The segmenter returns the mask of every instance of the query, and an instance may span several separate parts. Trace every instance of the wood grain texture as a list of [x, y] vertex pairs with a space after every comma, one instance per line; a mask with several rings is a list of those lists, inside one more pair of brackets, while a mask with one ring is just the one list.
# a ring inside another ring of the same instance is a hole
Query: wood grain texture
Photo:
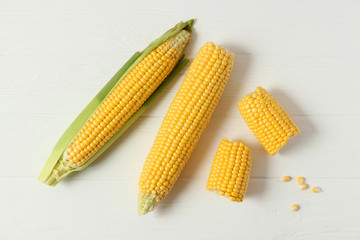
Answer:
[[[186, 0], [175, 4], [164, 0], [119, 2], [115, 0], [95, 1], [0, 0], [0, 149], [2, 156], [0, 163], [0, 240], [33, 239], [171, 239], [250, 239], [305, 240], [360, 239], [360, 195], [357, 190], [360, 183], [360, 151], [358, 145], [360, 114], [360, 63], [359, 0], [342, 1], [329, 0], [311, 1], [266, 0], [246, 1], [209, 1], [205, 3]], [[191, 43], [186, 51], [191, 60], [205, 42], [212, 41], [225, 47], [236, 54], [233, 73], [211, 121], [173, 190], [161, 203], [156, 212], [140, 218], [136, 213], [138, 178], [143, 164], [169, 105], [184, 77], [185, 71], [170, 85], [136, 124], [101, 157], [84, 171], [70, 176], [53, 189], [41, 184], [36, 179], [54, 144], [65, 129], [89, 101], [135, 51], [140, 50], [176, 23], [193, 17], [197, 18]], [[299, 126], [301, 133], [289, 141], [288, 145], [273, 157], [269, 156], [248, 129], [237, 108], [237, 102], [260, 84], [275, 96]], [[246, 142], [252, 148], [253, 164], [248, 192], [243, 203], [233, 203], [205, 190], [205, 185], [213, 157], [220, 140], [225, 137]], [[311, 186], [318, 185], [324, 190], [319, 194], [298, 190], [294, 181], [279, 184], [278, 179], [285, 174], [294, 177], [304, 175]], [[289, 205], [298, 203], [301, 209], [296, 213], [289, 211]]]

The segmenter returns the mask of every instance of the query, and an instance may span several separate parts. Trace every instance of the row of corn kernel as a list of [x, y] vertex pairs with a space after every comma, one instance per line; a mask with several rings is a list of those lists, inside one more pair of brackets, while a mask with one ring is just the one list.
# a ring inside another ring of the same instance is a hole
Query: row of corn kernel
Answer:
[[[299, 189], [304, 190], [308, 188], [309, 187], [308, 184], [305, 183], [305, 178], [300, 176], [300, 177], [297, 178], [297, 182]], [[287, 182], [291, 181], [292, 178], [289, 176], [284, 176], [279, 180], [282, 182]], [[314, 193], [318, 193], [321, 192], [320, 188], [316, 186], [315, 185], [312, 189], [312, 190]]]

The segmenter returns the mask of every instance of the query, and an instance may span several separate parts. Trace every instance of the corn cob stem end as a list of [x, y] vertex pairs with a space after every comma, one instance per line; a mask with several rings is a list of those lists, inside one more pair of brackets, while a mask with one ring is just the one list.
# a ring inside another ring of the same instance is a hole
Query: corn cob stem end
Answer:
[[40, 181], [50, 186], [54, 186], [62, 179], [74, 170], [68, 163], [61, 160], [59, 160], [54, 167], [51, 172], [49, 176], [44, 180], [41, 180], [39, 177], [39, 181]]
[[139, 193], [138, 200], [138, 213], [139, 215], [143, 215], [154, 210], [158, 203], [158, 201], [156, 201], [156, 197], [151, 193], [149, 194], [145, 194]]

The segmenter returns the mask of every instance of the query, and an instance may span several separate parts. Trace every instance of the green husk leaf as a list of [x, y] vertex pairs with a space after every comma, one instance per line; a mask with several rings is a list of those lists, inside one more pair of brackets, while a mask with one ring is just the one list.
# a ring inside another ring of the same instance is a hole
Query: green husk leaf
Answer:
[[114, 142], [118, 137], [122, 135], [135, 120], [145, 111], [148, 106], [160, 93], [165, 87], [186, 64], [188, 60], [182, 59], [177, 65], [166, 79], [144, 104], [112, 138], [91, 158], [82, 167], [74, 169], [68, 166], [61, 158], [63, 153], [72, 140], [81, 129], [96, 110], [117, 84], [149, 53], [170, 37], [185, 29], [191, 32], [194, 21], [193, 19], [186, 22], [181, 22], [170, 29], [159, 38], [155, 40], [146, 48], [141, 52], [135, 53], [125, 64], [101, 90], [72, 123], [57, 142], [39, 177], [39, 181], [40, 181], [53, 186], [70, 173], [70, 172], [82, 170], [90, 164]]
[[107, 83], [91, 101], [82, 111], [66, 130], [55, 145], [39, 177], [39, 181], [44, 182], [48, 177], [59, 159], [66, 148], [70, 143], [77, 133], [85, 124], [89, 118], [107, 96], [109, 92], [109, 89], [111, 89], [117, 84], [118, 80], [122, 77], [125, 72], [135, 61], [140, 55], [140, 52], [136, 52], [124, 65]]

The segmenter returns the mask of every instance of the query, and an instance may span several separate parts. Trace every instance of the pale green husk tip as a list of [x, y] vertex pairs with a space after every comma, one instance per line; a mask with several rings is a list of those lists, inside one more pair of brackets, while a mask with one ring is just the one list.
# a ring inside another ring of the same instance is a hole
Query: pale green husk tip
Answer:
[[143, 194], [139, 193], [138, 198], [138, 213], [139, 215], [143, 215], [154, 210], [158, 203], [156, 200], [156, 198], [152, 193], [148, 194]]

